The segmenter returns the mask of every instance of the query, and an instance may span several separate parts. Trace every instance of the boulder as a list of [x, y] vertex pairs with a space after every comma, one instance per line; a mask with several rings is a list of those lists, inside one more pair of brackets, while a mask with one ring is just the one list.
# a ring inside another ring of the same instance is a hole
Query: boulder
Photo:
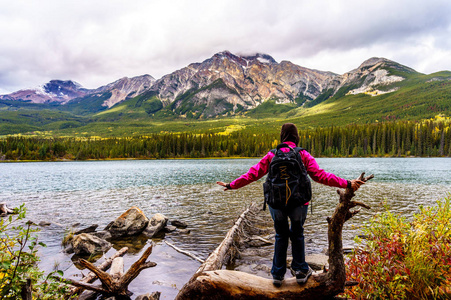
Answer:
[[74, 252], [73, 248], [71, 243], [69, 244], [68, 244], [66, 248], [63, 250], [63, 253], [68, 254], [73, 254]]
[[88, 227], [75, 232], [74, 234], [77, 235], [83, 233], [90, 233], [95, 232], [96, 228], [97, 230], [98, 224], [94, 224]]
[[44, 227], [49, 226], [53, 223], [46, 221], [40, 221], [38, 225], [41, 227]]
[[151, 238], [165, 227], [168, 221], [168, 218], [162, 214], [158, 213], [157, 212], [150, 220], [147, 227], [143, 232], [148, 238]]
[[108, 230], [111, 234], [113, 238], [121, 237], [126, 236], [131, 236], [139, 234], [147, 227], [149, 223], [149, 219], [145, 215], [142, 210], [137, 207], [133, 206], [106, 227], [105, 230]]
[[98, 237], [105, 240], [108, 240], [112, 238], [112, 236], [110, 232], [105, 230], [101, 230], [103, 231], [99, 231], [90, 233], [90, 234]]
[[87, 233], [83, 233], [75, 236], [74, 237], [71, 242], [74, 253], [78, 255], [90, 255], [103, 252], [107, 252], [111, 247], [112, 245], [107, 241], [93, 235]]
[[168, 233], [173, 232], [178, 229], [177, 228], [177, 227], [170, 225], [166, 225], [164, 228], [164, 232]]
[[179, 220], [172, 220], [171, 223], [171, 225], [176, 226], [178, 228], [183, 228], [181, 229], [187, 228], [188, 225], [184, 222]]
[[328, 268], [328, 261], [329, 257], [327, 255], [321, 254], [312, 254], [306, 256], [305, 260], [313, 270], [323, 270], [323, 269], [325, 266], [327, 270]]

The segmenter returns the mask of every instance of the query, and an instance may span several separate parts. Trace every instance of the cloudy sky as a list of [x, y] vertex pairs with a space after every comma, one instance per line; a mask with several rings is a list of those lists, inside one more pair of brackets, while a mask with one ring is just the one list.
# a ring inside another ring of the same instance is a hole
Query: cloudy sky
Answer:
[[278, 61], [287, 60], [305, 67], [342, 74], [357, 67], [365, 60], [374, 56], [388, 58], [427, 74], [443, 70], [451, 70], [451, 0], [439, 0], [273, 0], [161, 0], [76, 0], [0, 0], [0, 95], [20, 89], [38, 86], [52, 79], [73, 80], [88, 88], [95, 88], [126, 76], [131, 77], [150, 73], [156, 79], [194, 62], [200, 62], [223, 50], [228, 50], [236, 54], [268, 53]]

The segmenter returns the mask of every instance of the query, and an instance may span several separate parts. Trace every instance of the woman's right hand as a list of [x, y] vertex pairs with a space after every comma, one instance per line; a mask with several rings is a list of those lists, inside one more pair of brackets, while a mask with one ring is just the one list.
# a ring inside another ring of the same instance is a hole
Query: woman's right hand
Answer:
[[225, 187], [224, 191], [226, 191], [230, 188], [227, 188], [227, 184], [223, 182], [217, 181], [216, 183], [221, 186]]

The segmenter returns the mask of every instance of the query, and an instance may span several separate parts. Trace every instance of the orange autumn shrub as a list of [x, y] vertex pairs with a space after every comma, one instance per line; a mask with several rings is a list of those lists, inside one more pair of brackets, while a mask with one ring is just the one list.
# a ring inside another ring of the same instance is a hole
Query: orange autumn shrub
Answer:
[[387, 211], [377, 215], [365, 226], [364, 231], [368, 238], [366, 243], [358, 239], [359, 246], [347, 261], [347, 280], [355, 281], [359, 284], [346, 290], [346, 296], [355, 299], [451, 299], [451, 194], [442, 201], [437, 201], [437, 205], [429, 207], [420, 207], [418, 213], [414, 214], [411, 221]]

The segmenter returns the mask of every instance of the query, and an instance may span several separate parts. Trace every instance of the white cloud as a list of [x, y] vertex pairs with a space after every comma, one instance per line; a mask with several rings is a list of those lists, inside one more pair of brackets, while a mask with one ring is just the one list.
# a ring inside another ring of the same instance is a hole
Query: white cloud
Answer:
[[446, 0], [397, 0], [366, 1], [356, 0], [283, 1], [253, 0], [241, 1], [237, 0], [197, 1], [138, 0], [132, 1], [106, 0], [96, 1], [80, 0], [0, 1], [0, 93], [10, 92], [17, 89], [39, 85], [53, 79], [72, 79], [89, 88], [93, 88], [106, 84], [124, 76], [135, 76], [147, 73], [157, 78], [194, 62], [199, 62], [220, 51], [227, 50], [236, 53], [247, 53], [258, 52], [271, 54], [277, 61], [288, 60], [306, 67], [343, 73], [351, 70], [370, 57], [381, 56], [394, 60], [420, 71], [428, 73], [446, 69], [451, 71], [451, 21], [451, 3]]

